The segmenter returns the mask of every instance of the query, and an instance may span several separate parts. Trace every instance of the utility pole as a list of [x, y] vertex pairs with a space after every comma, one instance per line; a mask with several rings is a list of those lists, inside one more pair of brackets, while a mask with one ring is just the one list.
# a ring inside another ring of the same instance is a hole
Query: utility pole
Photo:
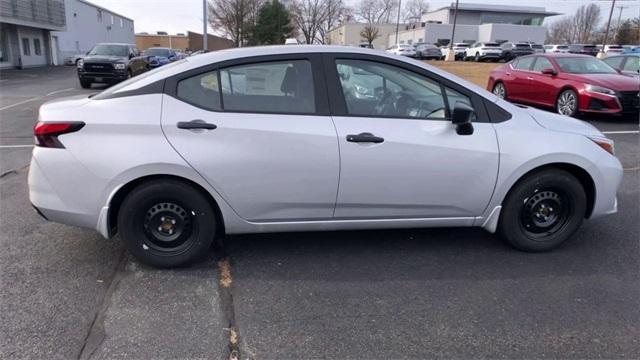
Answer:
[[401, 0], [399, 0], [398, 10], [396, 26], [395, 43], [394, 45], [398, 44], [398, 40], [399, 24], [401, 9]]
[[208, 26], [207, 22], [208, 22], [207, 18], [208, 12], [207, 0], [203, 0], [203, 51], [206, 52], [208, 51], [208, 36], [207, 32]]
[[454, 19], [453, 24], [452, 33], [449, 46], [449, 49], [445, 58], [445, 61], [455, 61], [455, 52], [453, 49], [454, 39], [457, 20], [457, 17], [459, 0], [456, 0], [454, 12]]
[[597, 55], [598, 58], [604, 58], [605, 56], [605, 47], [607, 44], [608, 37], [610, 26], [611, 20], [615, 5], [615, 0], [613, 0], [612, 3], [608, 19], [605, 35], [602, 46], [602, 49]]

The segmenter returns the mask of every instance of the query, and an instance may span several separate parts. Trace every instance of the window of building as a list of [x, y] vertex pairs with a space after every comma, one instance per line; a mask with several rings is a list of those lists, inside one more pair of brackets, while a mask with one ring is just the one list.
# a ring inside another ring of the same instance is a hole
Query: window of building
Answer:
[[121, 17], [120, 19], [120, 27], [123, 28], [124, 26], [124, 21]]
[[221, 110], [219, 88], [217, 70], [194, 76], [181, 81], [178, 83], [177, 92], [177, 97], [186, 102], [210, 110]]
[[97, 18], [98, 22], [102, 22], [102, 10], [98, 9], [97, 12]]
[[41, 46], [40, 39], [34, 39], [34, 52], [36, 56], [41, 56]]
[[411, 45], [413, 41], [412, 39], [411, 39], [406, 42], [410, 45]]
[[79, 41], [75, 41], [75, 50], [78, 52], [80, 52], [80, 48]]
[[423, 42], [423, 38], [419, 38], [418, 42], [421, 43]]
[[31, 51], [29, 39], [27, 38], [22, 38], [23, 55], [28, 56], [32, 55], [31, 54]]
[[471, 105], [470, 98], [452, 89], [446, 89], [446, 94], [449, 105], [449, 109], [445, 104], [445, 96], [439, 83], [426, 77], [414, 73], [399, 67], [370, 61], [356, 60], [337, 60], [336, 64], [348, 113], [351, 115], [381, 117], [441, 120], [446, 119], [458, 100]]
[[113, 15], [110, 15], [110, 21], [111, 25], [114, 25], [115, 21], [115, 19]]
[[222, 102], [224, 110], [233, 111], [279, 113], [315, 113], [315, 98], [312, 71], [310, 62], [305, 60], [259, 63], [237, 66], [224, 69], [220, 72], [222, 95]]

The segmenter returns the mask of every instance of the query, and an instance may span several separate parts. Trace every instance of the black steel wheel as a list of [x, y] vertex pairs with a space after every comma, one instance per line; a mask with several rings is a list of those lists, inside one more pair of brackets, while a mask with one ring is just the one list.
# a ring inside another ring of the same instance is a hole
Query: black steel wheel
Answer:
[[205, 194], [191, 185], [174, 179], [162, 179], [143, 183], [130, 192], [122, 203], [118, 218], [118, 226], [119, 232], [129, 251], [142, 262], [157, 267], [174, 267], [188, 265], [202, 258], [207, 252], [214, 238], [216, 221], [214, 209]]
[[523, 251], [548, 251], [558, 246], [568, 239], [580, 226], [585, 216], [587, 207], [587, 200], [584, 188], [578, 179], [570, 173], [562, 169], [556, 168], [548, 168], [527, 175], [515, 184], [503, 203], [498, 228], [500, 236], [513, 246]]

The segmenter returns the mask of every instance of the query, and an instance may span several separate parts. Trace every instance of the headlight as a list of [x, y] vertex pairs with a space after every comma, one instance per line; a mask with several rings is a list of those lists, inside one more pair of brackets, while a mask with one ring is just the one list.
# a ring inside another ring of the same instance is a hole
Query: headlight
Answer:
[[599, 86], [596, 85], [586, 84], [585, 89], [590, 92], [599, 93], [614, 96], [616, 96], [616, 92], [613, 90]]
[[79, 59], [77, 62], [77, 68], [81, 68], [83, 67], [83, 63], [84, 63], [83, 59]]
[[591, 140], [599, 146], [610, 154], [615, 156], [615, 150], [614, 141], [610, 139], [603, 137], [589, 137], [590, 141]]
[[114, 69], [119, 70], [124, 70], [125, 68], [125, 64], [123, 63], [115, 63], [114, 65]]

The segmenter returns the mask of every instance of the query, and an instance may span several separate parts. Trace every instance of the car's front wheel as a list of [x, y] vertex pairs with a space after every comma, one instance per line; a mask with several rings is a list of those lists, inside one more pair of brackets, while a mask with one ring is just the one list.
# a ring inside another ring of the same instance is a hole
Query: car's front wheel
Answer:
[[576, 92], [572, 90], [568, 89], [563, 91], [558, 97], [556, 101], [556, 109], [559, 114], [563, 115], [572, 116], [572, 117], [576, 115], [578, 110], [578, 98]]
[[555, 168], [551, 168], [533, 173], [520, 180], [510, 192], [503, 204], [498, 229], [499, 233], [503, 239], [516, 248], [525, 251], [537, 252], [550, 250], [558, 246], [568, 239], [580, 226], [585, 216], [587, 205], [586, 195], [583, 187], [576, 177], [564, 170]]
[[172, 179], [160, 179], [141, 184], [129, 193], [124, 200], [118, 215], [118, 224], [119, 232], [128, 250], [143, 263], [162, 268], [182, 266], [190, 264], [205, 256], [213, 241], [215, 235], [216, 221], [214, 209], [206, 197], [197, 189], [191, 185]]

